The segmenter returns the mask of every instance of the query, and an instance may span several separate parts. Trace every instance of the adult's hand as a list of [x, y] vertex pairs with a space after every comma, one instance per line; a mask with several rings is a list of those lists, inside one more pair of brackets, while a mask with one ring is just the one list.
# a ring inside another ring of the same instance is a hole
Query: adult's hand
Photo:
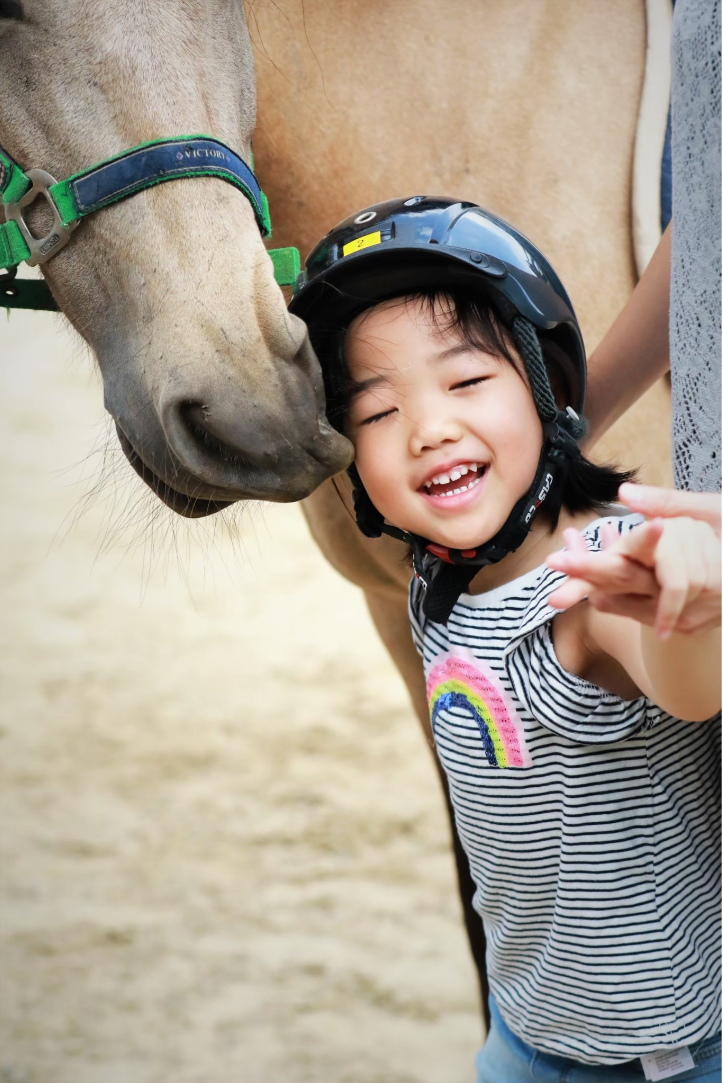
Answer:
[[[550, 555], [547, 564], [570, 577], [547, 600], [552, 607], [566, 609], [586, 598], [598, 610], [629, 617], [655, 627], [658, 635], [667, 638], [672, 632], [691, 633], [716, 626], [721, 621], [721, 564], [720, 560], [721, 498], [716, 494], [699, 494], [627, 484], [621, 487], [620, 497], [631, 509], [654, 518], [620, 538], [613, 526], [602, 527], [602, 553], [589, 553], [583, 537], [573, 530], [565, 532], [566, 550]], [[686, 577], [682, 570], [692, 537], [701, 548]], [[672, 532], [665, 527], [672, 519], [677, 521]], [[666, 537], [664, 550], [658, 544], [664, 533]]]
[[711, 526], [719, 538], [721, 537], [721, 494], [698, 493], [627, 483], [620, 487], [619, 498], [629, 509], [644, 515], [648, 518], [670, 518], [685, 517], [706, 522]]

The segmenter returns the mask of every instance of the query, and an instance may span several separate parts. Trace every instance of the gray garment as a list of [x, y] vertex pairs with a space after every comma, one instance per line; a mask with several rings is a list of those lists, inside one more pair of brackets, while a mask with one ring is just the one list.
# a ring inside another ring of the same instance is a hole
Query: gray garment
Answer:
[[721, 491], [721, 57], [720, 0], [677, 0], [673, 23], [671, 64], [673, 211], [673, 229], [670, 316], [670, 343], [673, 413], [674, 474], [676, 487], [698, 491]]

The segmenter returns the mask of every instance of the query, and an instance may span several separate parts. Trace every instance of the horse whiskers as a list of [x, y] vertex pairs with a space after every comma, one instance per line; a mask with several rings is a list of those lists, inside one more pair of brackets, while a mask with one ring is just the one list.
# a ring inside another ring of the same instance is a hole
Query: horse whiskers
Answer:
[[84, 489], [56, 533], [50, 548], [59, 547], [87, 515], [98, 515], [98, 545], [95, 560], [100, 561], [115, 551], [124, 559], [140, 554], [140, 582], [141, 600], [145, 597], [152, 578], [166, 580], [172, 570], [178, 574], [191, 593], [193, 588], [190, 572], [195, 554], [201, 555], [204, 577], [214, 555], [213, 566], [221, 566], [231, 581], [234, 571], [249, 561], [241, 529], [243, 516], [247, 520], [255, 505], [233, 505], [210, 518], [183, 519], [167, 507], [149, 490], [133, 470], [118, 444], [111, 420], [106, 419], [85, 457], [61, 471], [71, 485], [81, 485]]

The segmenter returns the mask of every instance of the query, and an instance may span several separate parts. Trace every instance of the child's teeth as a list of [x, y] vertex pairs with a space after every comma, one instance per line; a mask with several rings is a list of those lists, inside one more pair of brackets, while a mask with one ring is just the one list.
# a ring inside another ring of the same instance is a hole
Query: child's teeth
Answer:
[[[447, 485], [458, 480], [463, 476], [469, 473], [476, 474], [484, 469], [483, 464], [473, 463], [457, 466], [447, 474], [441, 474], [433, 477], [424, 483], [424, 487], [429, 491], [435, 486]], [[449, 496], [456, 495], [465, 491], [478, 483], [479, 477], [475, 477], [470, 480], [469, 484], [437, 494], [443, 496]]]

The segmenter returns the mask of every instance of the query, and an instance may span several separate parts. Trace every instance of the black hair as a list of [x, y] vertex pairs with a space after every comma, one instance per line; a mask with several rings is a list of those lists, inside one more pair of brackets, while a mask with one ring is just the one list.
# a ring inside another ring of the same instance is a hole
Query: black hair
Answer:
[[[518, 357], [512, 336], [489, 301], [479, 292], [441, 288], [412, 293], [404, 293], [388, 299], [411, 305], [420, 305], [441, 336], [455, 332], [469, 348], [481, 350], [514, 367], [528, 383], [524, 368]], [[554, 530], [563, 508], [572, 513], [603, 509], [616, 499], [620, 485], [635, 479], [636, 471], [620, 470], [610, 464], [596, 464], [581, 455], [568, 461], [563, 480], [556, 493], [540, 510], [540, 517], [544, 517]], [[330, 424], [344, 434], [346, 415], [356, 386], [347, 369], [345, 357], [345, 336], [354, 318], [376, 306], [365, 306], [352, 315], [344, 327], [316, 326], [310, 329], [313, 344], [321, 363], [327, 398], [327, 414]], [[575, 401], [576, 378], [573, 364], [559, 344], [543, 332], [537, 332], [549, 380], [558, 408], [563, 410]]]

